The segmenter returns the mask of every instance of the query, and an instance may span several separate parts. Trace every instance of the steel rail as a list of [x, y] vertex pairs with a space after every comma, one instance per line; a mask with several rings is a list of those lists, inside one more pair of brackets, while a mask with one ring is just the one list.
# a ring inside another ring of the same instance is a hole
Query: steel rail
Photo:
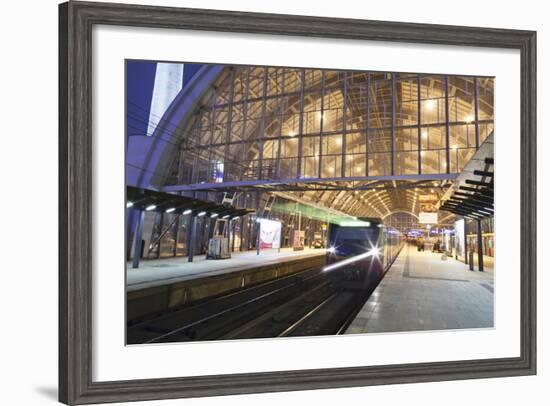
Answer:
[[[281, 287], [261, 295], [253, 297], [253, 298], [229, 307], [225, 309], [182, 326], [168, 332], [145, 342], [147, 344], [154, 343], [184, 331], [188, 329], [199, 325], [228, 313], [264, 299], [286, 290], [290, 287], [297, 285], [293, 283]], [[306, 280], [310, 280], [322, 276], [322, 274], [320, 273], [307, 278]]]

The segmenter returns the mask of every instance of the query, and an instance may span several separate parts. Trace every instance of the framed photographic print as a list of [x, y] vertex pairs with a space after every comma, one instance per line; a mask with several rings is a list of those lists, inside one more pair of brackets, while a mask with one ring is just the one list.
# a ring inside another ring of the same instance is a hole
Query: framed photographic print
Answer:
[[74, 404], [160, 399], [536, 374], [536, 77], [535, 32], [527, 31], [98, 3], [70, 2], [60, 5], [60, 384], [60, 402]]

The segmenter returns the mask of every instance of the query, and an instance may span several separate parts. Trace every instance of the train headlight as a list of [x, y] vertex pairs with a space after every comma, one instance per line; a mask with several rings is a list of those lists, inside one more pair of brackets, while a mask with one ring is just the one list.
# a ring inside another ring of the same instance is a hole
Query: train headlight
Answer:
[[[361, 254], [350, 257], [331, 264], [324, 267], [322, 271], [329, 271], [349, 265], [365, 259], [371, 257], [378, 258], [379, 251], [378, 247], [372, 247], [371, 249]], [[326, 251], [330, 253], [330, 248]], [[335, 247], [330, 247], [333, 248]]]
[[336, 248], [333, 246], [332, 246], [328, 248], [327, 251], [330, 254], [334, 254], [336, 252]]
[[373, 247], [369, 250], [369, 254], [374, 257], [378, 258], [380, 253], [380, 250], [377, 246]]

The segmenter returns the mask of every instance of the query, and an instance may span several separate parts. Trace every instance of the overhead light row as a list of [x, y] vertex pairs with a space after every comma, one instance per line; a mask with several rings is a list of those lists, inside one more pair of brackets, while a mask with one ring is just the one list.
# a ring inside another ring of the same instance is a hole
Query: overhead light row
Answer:
[[[152, 211], [156, 209], [158, 207], [154, 204], [148, 205], [150, 206], [145, 207], [145, 211]], [[221, 219], [236, 218], [240, 216], [232, 216], [229, 214], [227, 214], [220, 218], [223, 218]], [[166, 208], [165, 213], [171, 213], [175, 211], [176, 209], [175, 207], [171, 207], [167, 209]], [[187, 215], [192, 213], [194, 211], [191, 209], [187, 209], [182, 212], [183, 215]], [[220, 213], [214, 212], [212, 212], [209, 217], [212, 218], [216, 218], [218, 217]], [[198, 213], [197, 212], [197, 217], [201, 217], [206, 215], [207, 213], [206, 211], [202, 211]], [[133, 207], [134, 203], [130, 201], [128, 201], [125, 208], [129, 208]]]

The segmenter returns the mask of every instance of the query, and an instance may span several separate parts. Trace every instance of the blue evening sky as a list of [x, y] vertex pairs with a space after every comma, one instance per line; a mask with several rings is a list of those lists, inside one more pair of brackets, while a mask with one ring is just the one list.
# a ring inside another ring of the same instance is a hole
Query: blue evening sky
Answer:
[[[127, 61], [126, 66], [126, 103], [127, 125], [127, 135], [145, 135], [148, 123], [155, 77], [157, 63], [150, 61]], [[185, 63], [184, 69], [183, 88], [204, 64], [189, 64]]]

